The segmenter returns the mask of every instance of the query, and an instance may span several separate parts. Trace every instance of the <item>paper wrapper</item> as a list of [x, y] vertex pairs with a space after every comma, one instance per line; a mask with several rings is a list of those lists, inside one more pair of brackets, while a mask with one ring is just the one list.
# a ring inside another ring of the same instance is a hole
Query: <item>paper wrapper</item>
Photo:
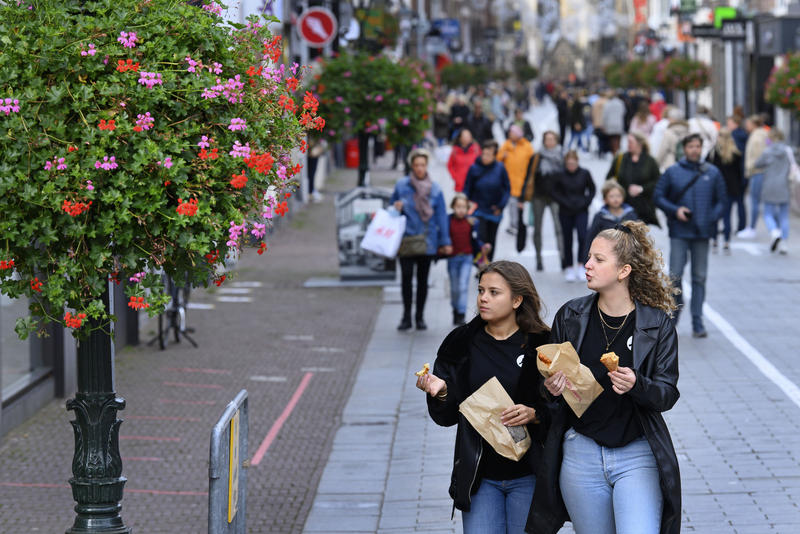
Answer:
[[603, 387], [597, 382], [589, 368], [580, 363], [579, 356], [570, 342], [558, 344], [550, 344], [537, 347], [537, 350], [553, 362], [548, 366], [537, 357], [537, 368], [546, 379], [560, 370], [571, 383], [573, 385], [564, 390], [563, 395], [566, 401], [576, 415], [580, 417], [597, 397], [602, 393]]
[[501, 422], [501, 414], [514, 403], [497, 378], [493, 377], [483, 385], [459, 405], [459, 410], [473, 427], [493, 448], [497, 453], [516, 462], [526, 453], [531, 443], [531, 438], [525, 425], [508, 427]]

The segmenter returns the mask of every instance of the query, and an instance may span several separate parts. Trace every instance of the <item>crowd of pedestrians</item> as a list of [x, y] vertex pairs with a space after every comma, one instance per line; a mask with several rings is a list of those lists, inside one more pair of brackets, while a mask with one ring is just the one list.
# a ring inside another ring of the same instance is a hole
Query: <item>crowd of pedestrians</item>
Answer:
[[[788, 253], [790, 182], [800, 171], [781, 131], [767, 127], [762, 116], [735, 113], [720, 123], [702, 106], [690, 117], [659, 95], [624, 95], [616, 91], [550, 90], [537, 98], [552, 98], [559, 113], [559, 131], [545, 131], [537, 144], [523, 109], [499, 89], [458, 96], [438, 107], [440, 143], [453, 143], [447, 164], [456, 192], [448, 221], [439, 189], [428, 184], [426, 152], [411, 153], [411, 173], [397, 184], [393, 199], [410, 218], [406, 239], [424, 234], [425, 254], [401, 258], [404, 312], [399, 329], [411, 329], [412, 266], [418, 268], [416, 328], [425, 328], [423, 313], [429, 264], [436, 255], [447, 257], [454, 330], [442, 342], [432, 372], [418, 377], [417, 387], [426, 392], [429, 415], [441, 426], [458, 426], [450, 494], [463, 517], [464, 533], [556, 532], [567, 519], [578, 534], [613, 533], [674, 534], [680, 531], [680, 479], [677, 459], [663, 415], [678, 400], [678, 351], [676, 326], [684, 308], [683, 275], [689, 263], [691, 291], [688, 306], [694, 338], [707, 338], [702, 312], [710, 253], [731, 254], [731, 238], [753, 239], [762, 213], [772, 253]], [[531, 225], [537, 272], [544, 269], [541, 228], [547, 211], [551, 216], [565, 281], [585, 280], [590, 294], [563, 304], [549, 328], [541, 318], [543, 306], [529, 271], [519, 263], [494, 259], [498, 231], [504, 216], [521, 252]], [[494, 376], [513, 400], [500, 416], [505, 427], [526, 427], [532, 445], [518, 462], [498, 454], [458, 409], [460, 404]], [[565, 399], [576, 387], [560, 370], [546, 377], [538, 371], [536, 347], [546, 344], [570, 342], [603, 391], [579, 418]], [[610, 164], [601, 189], [602, 208], [589, 213], [597, 192], [593, 176], [580, 159], [592, 151]], [[666, 223], [670, 237], [666, 270], [649, 228]], [[467, 318], [467, 295], [477, 265], [477, 315]], [[619, 365], [612, 371], [600, 361], [613, 352]], [[493, 129], [505, 133], [499, 144]], [[750, 221], [744, 197], [749, 193]]]

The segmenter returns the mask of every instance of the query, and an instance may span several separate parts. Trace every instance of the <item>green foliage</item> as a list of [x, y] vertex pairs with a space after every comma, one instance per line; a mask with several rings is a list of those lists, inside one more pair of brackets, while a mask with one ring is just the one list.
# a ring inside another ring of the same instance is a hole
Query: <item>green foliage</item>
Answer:
[[529, 64], [526, 56], [521, 55], [519, 56], [515, 56], [513, 62], [514, 74], [517, 79], [522, 82], [526, 82], [538, 78], [539, 72], [537, 68]]
[[482, 85], [488, 82], [490, 78], [489, 71], [483, 65], [475, 65], [463, 63], [452, 63], [443, 67], [439, 73], [440, 84], [445, 87], [451, 89], [461, 89], [470, 86]]
[[320, 113], [327, 118], [326, 134], [329, 139], [346, 139], [359, 132], [376, 133], [380, 131], [385, 132], [391, 144], [407, 144], [419, 141], [429, 127], [433, 106], [432, 85], [419, 65], [406, 61], [396, 62], [386, 56], [376, 56], [343, 54], [323, 63], [322, 71], [312, 89], [320, 101]]
[[779, 107], [789, 109], [800, 115], [800, 53], [792, 53], [785, 56], [783, 64], [779, 67], [774, 67], [765, 85], [765, 97], [766, 101]]
[[605, 67], [604, 72], [605, 78], [609, 86], [619, 88], [635, 88], [650, 89], [654, 88], [670, 90], [693, 90], [700, 89], [708, 85], [710, 77], [709, 68], [702, 62], [680, 58], [670, 58], [661, 62], [636, 60], [610, 64]]
[[[280, 54], [280, 45], [254, 17], [245, 25], [225, 23], [212, 9], [201, 9], [177, 0], [63, 0], [58, 2], [29, 0], [0, 3], [0, 100], [18, 100], [19, 112], [0, 113], [0, 260], [15, 264], [0, 271], [0, 290], [12, 298], [31, 297], [31, 318], [19, 323], [22, 337], [48, 320], [61, 322], [65, 307], [104, 323], [111, 318], [99, 299], [111, 278], [121, 280], [147, 270], [142, 282], [128, 287], [129, 296], [146, 297], [150, 313], [158, 313], [166, 302], [159, 276], [152, 271], [161, 268], [178, 281], [187, 277], [194, 285], [208, 285], [227, 252], [240, 248], [254, 229], [253, 222], [270, 223], [263, 218], [292, 187], [290, 152], [301, 143], [304, 131], [296, 114], [286, 110], [295, 84], [287, 89], [286, 76], [272, 63]], [[249, 144], [252, 154], [271, 153], [276, 165], [258, 172], [248, 168], [243, 159], [228, 155], [234, 143]], [[208, 89], [227, 82], [235, 96], [209, 97]], [[249, 224], [239, 239], [230, 240], [230, 224]], [[298, 112], [309, 127], [315, 111], [311, 102]], [[136, 32], [135, 47], [123, 47], [120, 32]], [[158, 73], [163, 83], [147, 88], [144, 72]], [[196, 213], [176, 211], [181, 202], [197, 201]], [[230, 184], [233, 174], [245, 174], [248, 180], [242, 189]], [[229, 129], [233, 117], [246, 120], [246, 130]], [[97, 167], [112, 155], [118, 167], [108, 170]], [[150, 113], [153, 127], [144, 129], [138, 116]], [[198, 144], [205, 135], [212, 145], [202, 152]], [[192, 74], [187, 56], [201, 63]], [[73, 323], [76, 335], [87, 332]], [[99, 128], [113, 120], [116, 128]], [[128, 59], [136, 69], [125, 70]], [[255, 73], [262, 66], [265, 76]]]

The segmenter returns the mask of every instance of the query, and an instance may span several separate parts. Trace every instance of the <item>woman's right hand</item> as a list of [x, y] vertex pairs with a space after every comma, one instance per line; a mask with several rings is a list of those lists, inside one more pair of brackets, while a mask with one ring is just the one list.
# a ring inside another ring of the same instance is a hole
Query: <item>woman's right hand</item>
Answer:
[[433, 397], [435, 397], [443, 392], [447, 392], [447, 385], [445, 381], [437, 377], [431, 373], [427, 373], [417, 378], [416, 387], [429, 394]]
[[545, 380], [544, 385], [550, 394], [556, 397], [562, 395], [563, 391], [571, 386], [571, 384], [562, 371], [558, 371]]
[[398, 212], [402, 212], [403, 202], [402, 200], [398, 200], [394, 202], [394, 207]]

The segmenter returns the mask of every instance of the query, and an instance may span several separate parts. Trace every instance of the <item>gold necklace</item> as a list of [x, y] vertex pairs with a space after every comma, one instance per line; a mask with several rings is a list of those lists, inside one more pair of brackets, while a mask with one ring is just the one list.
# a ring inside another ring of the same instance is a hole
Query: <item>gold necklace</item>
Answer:
[[[627, 319], [631, 312], [629, 311], [625, 316], [620, 326], [618, 327], [612, 327], [607, 324], [604, 319], [602, 313], [599, 308], [599, 303], [597, 307], [598, 314], [601, 320], [601, 329], [603, 333], [604, 337], [606, 341], [606, 352], [608, 352], [610, 346], [614, 341], [626, 323]], [[616, 332], [610, 341], [609, 341], [606, 333], [605, 326], [613, 330], [616, 330]]]

